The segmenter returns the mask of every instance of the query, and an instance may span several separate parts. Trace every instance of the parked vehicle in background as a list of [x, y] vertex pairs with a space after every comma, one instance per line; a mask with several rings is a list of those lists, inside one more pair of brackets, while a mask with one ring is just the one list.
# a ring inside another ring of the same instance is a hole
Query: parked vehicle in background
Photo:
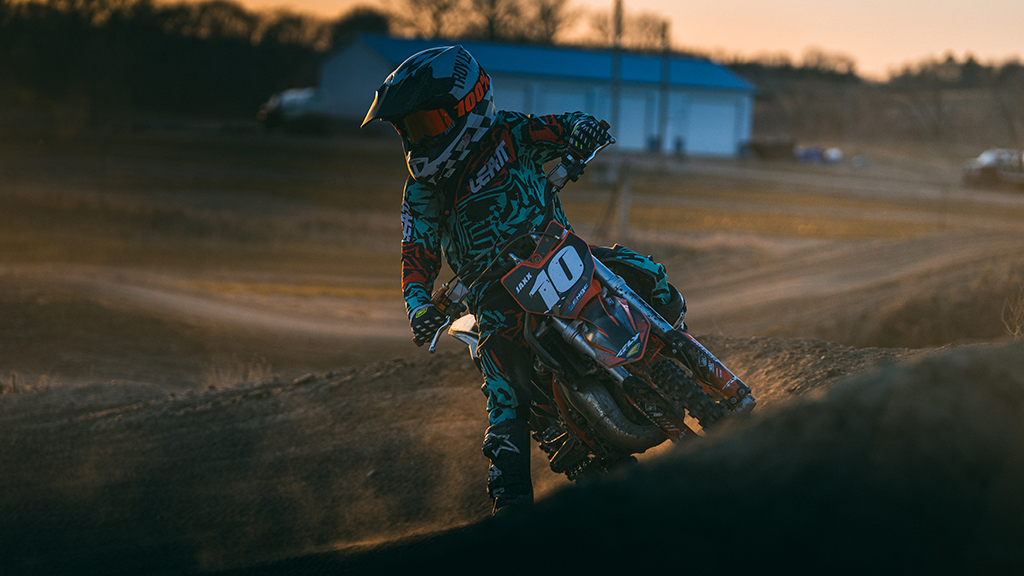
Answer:
[[842, 150], [836, 147], [825, 148], [818, 146], [808, 145], [810, 146], [796, 146], [794, 149], [794, 156], [797, 161], [801, 163], [812, 164], [838, 164], [842, 162], [843, 158], [843, 154]]
[[986, 187], [996, 187], [1004, 185], [1019, 186], [1024, 186], [1024, 154], [1021, 150], [1013, 149], [991, 149], [983, 152], [977, 157], [966, 162], [963, 171], [963, 182], [965, 186]]
[[327, 113], [319, 92], [314, 88], [298, 88], [286, 90], [273, 96], [261, 106], [257, 114], [257, 118], [267, 132], [280, 131], [310, 134], [327, 134], [331, 132], [331, 118]]

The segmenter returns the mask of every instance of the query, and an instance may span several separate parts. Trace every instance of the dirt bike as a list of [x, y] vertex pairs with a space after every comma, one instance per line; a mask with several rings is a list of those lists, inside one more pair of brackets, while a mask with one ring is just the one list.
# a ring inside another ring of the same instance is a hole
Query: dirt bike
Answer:
[[[684, 420], [687, 413], [706, 431], [723, 417], [749, 412], [756, 405], [748, 387], [685, 330], [685, 324], [672, 325], [605, 263], [594, 257], [587, 242], [553, 220], [542, 229], [536, 229], [514, 237], [481, 255], [494, 255], [489, 266], [476, 275], [458, 273], [432, 295], [432, 302], [448, 319], [436, 332], [429, 346], [432, 354], [443, 331], [467, 344], [479, 370], [477, 347], [479, 336], [473, 316], [462, 302], [474, 282], [496, 278], [525, 311], [523, 334], [534, 356], [530, 424], [533, 436], [549, 459], [550, 468], [572, 480], [608, 470], [667, 440], [681, 442], [698, 435]], [[612, 137], [584, 160], [567, 154], [548, 176], [548, 193], [555, 194], [570, 180], [575, 180], [599, 151], [615, 141]]]

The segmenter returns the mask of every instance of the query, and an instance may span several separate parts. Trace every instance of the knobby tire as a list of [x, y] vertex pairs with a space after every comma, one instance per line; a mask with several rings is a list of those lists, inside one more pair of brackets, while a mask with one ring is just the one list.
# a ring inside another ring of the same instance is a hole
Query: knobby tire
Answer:
[[671, 360], [665, 359], [654, 364], [650, 372], [651, 377], [657, 385], [667, 392], [672, 399], [698, 421], [702, 428], [706, 430], [726, 414], [726, 409], [717, 403], [713, 397], [698, 384], [679, 366]]

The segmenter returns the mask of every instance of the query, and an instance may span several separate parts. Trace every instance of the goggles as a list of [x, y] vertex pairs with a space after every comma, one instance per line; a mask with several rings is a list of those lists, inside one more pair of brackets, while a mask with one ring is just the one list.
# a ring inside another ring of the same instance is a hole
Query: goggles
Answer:
[[430, 138], [438, 136], [446, 132], [452, 125], [454, 121], [447, 111], [443, 109], [421, 110], [412, 112], [394, 123], [399, 132], [412, 143], [416, 143], [425, 138]]

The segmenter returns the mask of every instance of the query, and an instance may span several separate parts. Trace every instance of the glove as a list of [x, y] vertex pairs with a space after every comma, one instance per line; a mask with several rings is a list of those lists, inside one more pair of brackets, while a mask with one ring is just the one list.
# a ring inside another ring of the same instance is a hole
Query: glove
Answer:
[[597, 147], [611, 139], [610, 134], [594, 119], [587, 118], [579, 121], [574, 125], [568, 140], [568, 144], [569, 152], [578, 159], [583, 160], [589, 158]]
[[431, 341], [438, 329], [444, 324], [446, 318], [433, 304], [427, 304], [414, 309], [410, 316], [411, 326], [414, 335], [414, 339], [418, 345]]

